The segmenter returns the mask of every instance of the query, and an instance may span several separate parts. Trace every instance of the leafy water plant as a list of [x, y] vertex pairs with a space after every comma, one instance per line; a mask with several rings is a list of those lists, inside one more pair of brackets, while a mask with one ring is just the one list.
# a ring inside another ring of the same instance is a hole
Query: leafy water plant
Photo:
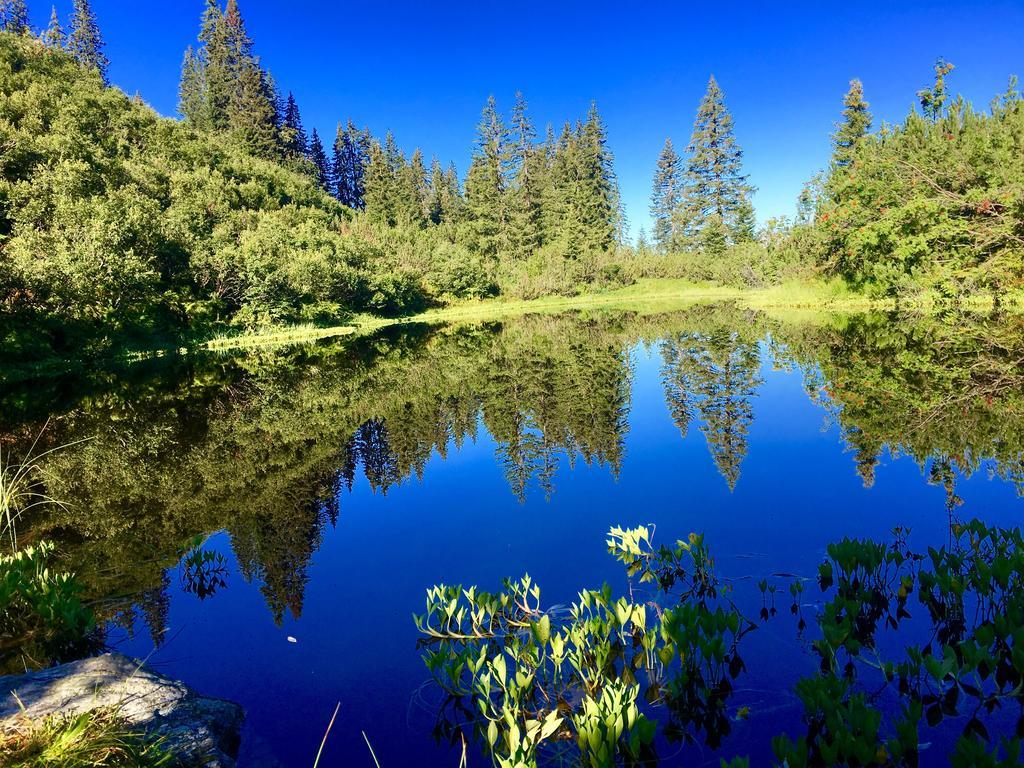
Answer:
[[608, 549], [640, 583], [654, 582], [658, 599], [640, 603], [635, 597], [615, 597], [607, 584], [599, 590], [583, 590], [568, 608], [542, 608], [540, 588], [528, 577], [506, 582], [499, 593], [441, 585], [427, 591], [426, 613], [413, 618], [420, 632], [425, 664], [455, 710], [462, 713], [499, 768], [535, 766], [542, 752], [575, 744], [581, 764], [594, 768], [652, 760], [656, 723], [640, 710], [641, 704], [667, 707], [671, 721], [670, 735], [691, 741], [700, 730], [714, 747], [730, 728], [725, 704], [732, 690], [731, 682], [745, 667], [737, 651], [739, 640], [754, 627], [730, 604], [720, 604], [722, 590], [702, 536], [695, 535], [671, 548], [652, 548], [653, 529], [611, 529]]

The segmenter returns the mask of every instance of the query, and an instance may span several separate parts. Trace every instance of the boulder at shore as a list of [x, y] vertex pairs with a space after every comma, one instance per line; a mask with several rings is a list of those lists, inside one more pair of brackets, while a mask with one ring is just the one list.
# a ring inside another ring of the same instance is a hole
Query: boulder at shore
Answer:
[[[25, 715], [34, 720], [51, 715], [72, 716], [101, 708], [113, 708], [134, 727], [166, 739], [166, 746], [183, 764], [208, 768], [234, 768], [240, 741], [240, 730], [244, 715], [241, 706], [228, 701], [201, 697], [182, 683], [162, 676], [142, 667], [141, 663], [119, 654], [106, 654], [23, 675], [0, 677], [0, 730], [14, 725]], [[18, 700], [26, 709], [23, 715]]]

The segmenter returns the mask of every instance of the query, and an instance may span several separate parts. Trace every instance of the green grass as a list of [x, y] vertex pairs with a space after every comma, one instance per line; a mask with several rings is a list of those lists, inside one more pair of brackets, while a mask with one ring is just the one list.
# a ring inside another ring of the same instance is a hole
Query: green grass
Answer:
[[127, 722], [111, 709], [101, 709], [71, 717], [51, 716], [39, 721], [24, 720], [0, 733], [0, 765], [18, 768], [161, 768], [175, 764], [173, 755], [164, 749], [163, 742], [134, 731]]

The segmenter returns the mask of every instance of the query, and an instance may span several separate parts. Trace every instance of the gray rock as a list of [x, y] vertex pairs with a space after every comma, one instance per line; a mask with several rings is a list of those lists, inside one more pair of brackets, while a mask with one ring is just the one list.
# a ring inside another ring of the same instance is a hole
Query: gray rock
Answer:
[[19, 700], [26, 710], [24, 714], [33, 719], [55, 714], [72, 716], [104, 707], [112, 707], [130, 723], [149, 733], [165, 737], [167, 748], [185, 764], [210, 768], [234, 768], [240, 741], [240, 731], [244, 715], [241, 706], [224, 700], [201, 697], [182, 683], [157, 674], [143, 667], [141, 663], [119, 654], [106, 654], [23, 675], [0, 677], [0, 729], [14, 725], [22, 715]]

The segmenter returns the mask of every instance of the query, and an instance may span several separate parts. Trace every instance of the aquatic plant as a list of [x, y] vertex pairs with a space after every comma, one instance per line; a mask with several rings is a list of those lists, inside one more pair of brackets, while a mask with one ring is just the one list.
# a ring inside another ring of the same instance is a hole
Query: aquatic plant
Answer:
[[614, 596], [608, 584], [597, 590], [583, 590], [568, 608], [543, 608], [540, 589], [528, 575], [517, 581], [507, 580], [498, 594], [442, 584], [427, 590], [426, 613], [414, 617], [426, 665], [436, 683], [447, 693], [453, 710], [464, 715], [471, 731], [486, 746], [498, 768], [536, 765], [541, 750], [575, 744], [582, 764], [597, 767], [652, 759], [656, 724], [640, 711], [639, 701], [667, 706], [672, 715], [672, 735], [691, 741], [700, 730], [709, 744], [716, 747], [730, 727], [725, 705], [732, 691], [731, 681], [745, 669], [737, 650], [740, 639], [755, 626], [719, 597], [723, 590], [713, 570], [713, 561], [700, 534], [672, 547], [652, 548], [652, 529], [610, 530], [608, 549], [640, 583], [655, 582], [661, 599], [671, 594], [673, 606]]

